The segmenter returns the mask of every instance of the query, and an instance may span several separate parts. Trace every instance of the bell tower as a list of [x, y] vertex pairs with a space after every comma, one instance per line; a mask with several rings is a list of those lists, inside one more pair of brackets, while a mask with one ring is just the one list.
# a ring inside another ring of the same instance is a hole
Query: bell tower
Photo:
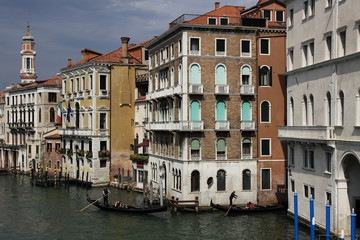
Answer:
[[35, 47], [35, 42], [33, 36], [31, 36], [30, 31], [30, 26], [28, 23], [27, 27], [27, 31], [26, 34], [22, 39], [22, 49], [20, 53], [21, 53], [22, 63], [22, 67], [20, 71], [21, 77], [20, 75], [21, 81], [22, 83], [26, 83], [35, 81], [37, 77], [35, 69], [35, 58], [36, 54]]

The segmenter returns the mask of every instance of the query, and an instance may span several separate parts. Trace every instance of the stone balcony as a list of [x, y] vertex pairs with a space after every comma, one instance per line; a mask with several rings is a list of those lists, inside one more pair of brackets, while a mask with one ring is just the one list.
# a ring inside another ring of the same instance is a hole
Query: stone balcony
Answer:
[[216, 121], [215, 124], [215, 130], [218, 131], [226, 131], [230, 129], [230, 122], [228, 121]]
[[182, 93], [182, 87], [181, 85], [177, 85], [177, 86], [160, 89], [149, 93], [147, 93], [147, 99], [151, 99], [162, 98], [170, 96], [178, 95]]
[[68, 135], [85, 136], [89, 136], [96, 135], [96, 130], [88, 129], [70, 128], [62, 128], [64, 129], [59, 129], [60, 136], [61, 135]]
[[204, 127], [203, 121], [176, 121], [172, 122], [150, 122], [146, 123], [145, 128], [146, 130], [151, 131], [201, 131], [205, 128]]
[[241, 131], [254, 131], [256, 130], [256, 126], [255, 121], [249, 120], [244, 120], [246, 121], [241, 121], [241, 127], [240, 125]]
[[203, 85], [201, 84], [190, 84], [189, 87], [189, 94], [203, 94]]
[[283, 126], [278, 128], [278, 137], [282, 140], [294, 140], [292, 141], [301, 140], [305, 140], [315, 142], [324, 142], [328, 141], [335, 140], [334, 127], [326, 126]]
[[240, 94], [243, 95], [254, 95], [255, 93], [255, 87], [252, 85], [240, 85]]
[[216, 84], [215, 87], [215, 94], [225, 94], [225, 95], [229, 94], [229, 86], [226, 84]]

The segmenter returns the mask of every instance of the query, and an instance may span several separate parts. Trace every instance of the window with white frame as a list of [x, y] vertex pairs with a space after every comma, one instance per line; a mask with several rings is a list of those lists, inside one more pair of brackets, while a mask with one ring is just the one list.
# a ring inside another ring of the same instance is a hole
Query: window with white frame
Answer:
[[304, 42], [302, 45], [302, 65], [303, 67], [314, 64], [314, 40], [312, 40], [310, 41]]
[[199, 171], [195, 170], [191, 173], [191, 192], [196, 192], [200, 191], [200, 175]]
[[167, 45], [165, 48], [165, 54], [164, 52], [165, 55], [164, 57], [166, 62], [167, 61], [169, 60], [169, 48]]
[[294, 11], [295, 10], [291, 9], [290, 8], [289, 13], [288, 20], [289, 18], [288, 23], [289, 27], [293, 26], [294, 24]]
[[326, 192], [326, 198], [325, 196], [326, 202], [327, 203], [329, 204], [332, 205], [332, 201], [331, 192]]
[[242, 178], [243, 186], [242, 190], [251, 190], [251, 171], [248, 169], [244, 169], [246, 170], [243, 170], [242, 174]]
[[271, 156], [271, 139], [261, 139], [261, 156]]
[[179, 39], [178, 42], [178, 51], [179, 55], [182, 55], [182, 39]]
[[314, 150], [307, 147], [306, 146], [303, 150], [303, 167], [306, 169], [312, 169], [312, 171], [315, 167], [314, 165], [315, 163], [314, 154]]
[[272, 15], [271, 17], [272, 13], [272, 10], [268, 10], [267, 9], [263, 10], [263, 18], [268, 19], [266, 20], [271, 21], [272, 19]]
[[197, 139], [193, 139], [191, 142], [191, 160], [199, 160], [200, 158], [200, 141]]
[[267, 101], [263, 101], [261, 104], [260, 109], [261, 107], [261, 122], [264, 123], [269, 123], [270, 121], [270, 103]]
[[276, 21], [279, 22], [284, 22], [284, 11], [276, 11]]
[[225, 139], [221, 138], [217, 140], [216, 145], [216, 159], [219, 160], [225, 160], [226, 158], [226, 143]]
[[325, 107], [326, 111], [325, 120], [325, 125], [327, 126], [331, 126], [332, 122], [332, 103], [331, 96], [330, 92], [327, 92], [325, 100]]
[[217, 23], [217, 18], [211, 17], [209, 17], [208, 20], [208, 24], [211, 25], [216, 25]]
[[241, 85], [251, 85], [251, 70], [250, 66], [249, 66], [246, 65], [241, 68]]
[[170, 53], [171, 59], [173, 59], [175, 55], [175, 48], [174, 43], [171, 43], [170, 48]]
[[303, 95], [302, 106], [302, 124], [303, 126], [307, 126], [308, 124], [308, 103], [306, 95]]
[[272, 75], [271, 70], [272, 68], [267, 67], [269, 66], [261, 66], [259, 70], [260, 80], [260, 86], [272, 86]]
[[262, 39], [260, 39], [260, 54], [263, 55], [269, 55], [270, 53], [270, 39], [266, 38]]
[[226, 39], [216, 39], [216, 56], [225, 56], [226, 54]]
[[340, 91], [339, 94], [337, 101], [338, 109], [337, 120], [338, 124], [336, 125], [340, 126], [343, 126], [344, 122], [344, 106], [345, 108], [344, 101], [344, 95], [343, 91]]
[[245, 159], [250, 159], [252, 155], [251, 154], [251, 140], [249, 138], [245, 138], [244, 140], [243, 138], [242, 145], [242, 158]]
[[198, 38], [190, 38], [190, 54], [193, 55], [200, 55], [200, 39]]
[[106, 113], [100, 113], [99, 124], [99, 129], [106, 129]]
[[158, 52], [155, 52], [154, 56], [154, 60], [155, 66], [158, 66]]
[[326, 3], [327, 3], [326, 7], [331, 7], [333, 4], [333, 0], [327, 0]]
[[241, 50], [241, 54], [240, 52], [241, 57], [251, 57], [251, 40], [243, 39], [241, 39], [241, 44], [240, 46]]
[[289, 149], [289, 161], [292, 166], [296, 165], [295, 164], [295, 151], [294, 146], [290, 146]]
[[261, 189], [264, 190], [271, 190], [271, 169], [269, 168], [264, 168], [262, 169], [261, 170]]
[[160, 51], [160, 64], [162, 64], [164, 59], [164, 52], [162, 48]]
[[224, 17], [221, 17], [220, 20], [220, 25], [228, 25], [229, 23], [229, 19]]
[[313, 16], [315, 13], [315, 0], [308, 0], [310, 1], [309, 4], [310, 4], [309, 9], [309, 16]]
[[308, 16], [308, 6], [309, 8], [308, 4], [308, 0], [306, 0], [304, 1], [303, 10], [303, 18], [307, 18]]

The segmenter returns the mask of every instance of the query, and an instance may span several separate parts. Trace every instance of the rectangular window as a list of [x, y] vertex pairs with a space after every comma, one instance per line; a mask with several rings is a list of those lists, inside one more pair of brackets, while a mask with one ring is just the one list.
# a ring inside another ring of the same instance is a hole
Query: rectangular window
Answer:
[[56, 93], [49, 92], [48, 95], [48, 101], [51, 102], [57, 102], [57, 100]]
[[290, 159], [290, 163], [291, 165], [295, 165], [295, 161], [294, 157], [295, 159], [294, 151], [294, 147], [291, 146], [290, 149], [289, 157]]
[[100, 90], [106, 90], [106, 77], [107, 79], [106, 75], [100, 75]]
[[314, 169], [314, 151], [313, 150], [309, 150], [309, 167], [310, 169]]
[[295, 184], [294, 180], [291, 180], [291, 191], [294, 192], [295, 192]]
[[271, 12], [273, 11], [269, 10], [263, 10], [263, 18], [264, 18], [270, 21], [272, 20], [271, 17]]
[[180, 55], [182, 52], [182, 39], [179, 39], [178, 42], [178, 51]]
[[83, 75], [82, 80], [82, 90], [85, 90], [86, 89], [86, 85], [85, 78]]
[[291, 9], [289, 11], [289, 27], [292, 26], [293, 26], [294, 22], [294, 11], [295, 10]]
[[60, 143], [55, 143], [55, 151], [58, 151], [60, 148]]
[[149, 60], [149, 52], [150, 51], [146, 50], [144, 52], [144, 59], [145, 61]]
[[195, 55], [199, 55], [200, 53], [200, 39], [198, 38], [190, 38], [190, 54]]
[[271, 54], [270, 53], [270, 39], [260, 39], [260, 54], [265, 55]]
[[327, 7], [331, 7], [333, 3], [332, 2], [334, 1], [330, 0], [327, 0]]
[[327, 37], [326, 35], [326, 57], [325, 55], [326, 60], [328, 60], [332, 58], [332, 35], [328, 35]]
[[100, 113], [100, 123], [99, 128], [101, 129], [105, 129], [106, 127], [106, 113]]
[[90, 75], [90, 89], [89, 90], [93, 89], [93, 75]]
[[100, 168], [106, 168], [107, 162], [106, 158], [105, 160], [103, 159], [104, 160], [100, 160]]
[[261, 155], [264, 156], [270, 156], [271, 154], [271, 150], [270, 152], [271, 146], [270, 139], [261, 139]]
[[47, 152], [51, 152], [52, 150], [52, 143], [47, 143]]
[[36, 149], [36, 154], [39, 154], [39, 146], [37, 144]]
[[160, 63], [162, 63], [164, 59], [164, 53], [162, 48], [160, 51]]
[[262, 183], [261, 188], [263, 190], [271, 190], [271, 170], [269, 169], [261, 169], [261, 185]]
[[330, 203], [328, 204], [332, 205], [332, 200], [331, 193], [330, 192], [326, 192], [326, 203]]
[[228, 22], [228, 18], [220, 18], [220, 25], [228, 25], [229, 23]]
[[170, 47], [166, 46], [165, 51], [165, 60], [168, 60], [169, 58], [169, 48]]
[[276, 21], [279, 22], [284, 22], [284, 11], [276, 11]]
[[219, 56], [225, 56], [226, 54], [226, 43], [225, 39], [216, 39], [216, 55]]
[[315, 14], [315, 0], [310, 0], [310, 14], [309, 15], [311, 16]]
[[303, 66], [307, 66], [308, 64], [308, 45], [303, 45], [302, 49], [303, 51], [302, 50], [303, 54]]
[[309, 187], [306, 185], [304, 185], [304, 196], [307, 198], [309, 198]]
[[174, 58], [175, 52], [174, 43], [172, 43], [170, 47], [170, 50], [171, 54], [170, 52], [171, 58]]
[[331, 152], [325, 152], [326, 168], [326, 172], [331, 173], [332, 171], [331, 165], [332, 161], [331, 160], [332, 156]]
[[246, 40], [242, 39], [241, 42], [241, 57], [251, 57], [251, 40]]
[[304, 7], [303, 11], [304, 15], [304, 18], [307, 18], [308, 14], [308, 1], [306, 1], [308, 0], [304, 1]]
[[76, 78], [76, 87], [75, 91], [77, 92], [80, 91], [80, 83], [79, 78]]
[[295, 50], [291, 49], [289, 51], [289, 65], [288, 63], [289, 70], [293, 70], [294, 66], [294, 51]]
[[314, 64], [314, 42], [310, 42], [309, 45], [309, 65]]
[[311, 196], [314, 200], [315, 198], [315, 191], [314, 187], [310, 187], [310, 198]]
[[308, 168], [309, 165], [308, 160], [308, 150], [306, 149], [304, 149], [303, 154], [303, 164], [304, 168]]
[[28, 154], [31, 154], [31, 145], [29, 145], [28, 148]]
[[216, 24], [217, 20], [216, 18], [208, 18], [208, 24], [211, 25], [216, 25], [217, 23]]
[[344, 56], [345, 56], [346, 52], [346, 31], [341, 31], [340, 33], [339, 31], [339, 36], [340, 40], [339, 45], [340, 43], [339, 50], [339, 57]]

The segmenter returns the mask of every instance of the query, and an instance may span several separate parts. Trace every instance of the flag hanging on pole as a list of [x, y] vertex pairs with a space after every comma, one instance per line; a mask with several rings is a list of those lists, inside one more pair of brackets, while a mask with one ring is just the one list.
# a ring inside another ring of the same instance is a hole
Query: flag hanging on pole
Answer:
[[60, 101], [57, 106], [58, 110], [57, 108], [57, 117], [56, 121], [57, 123], [61, 123], [62, 117], [62, 107]]
[[71, 109], [70, 102], [68, 102], [67, 115], [67, 121], [70, 126], [71, 124], [70, 119], [70, 115], [72, 111]]

